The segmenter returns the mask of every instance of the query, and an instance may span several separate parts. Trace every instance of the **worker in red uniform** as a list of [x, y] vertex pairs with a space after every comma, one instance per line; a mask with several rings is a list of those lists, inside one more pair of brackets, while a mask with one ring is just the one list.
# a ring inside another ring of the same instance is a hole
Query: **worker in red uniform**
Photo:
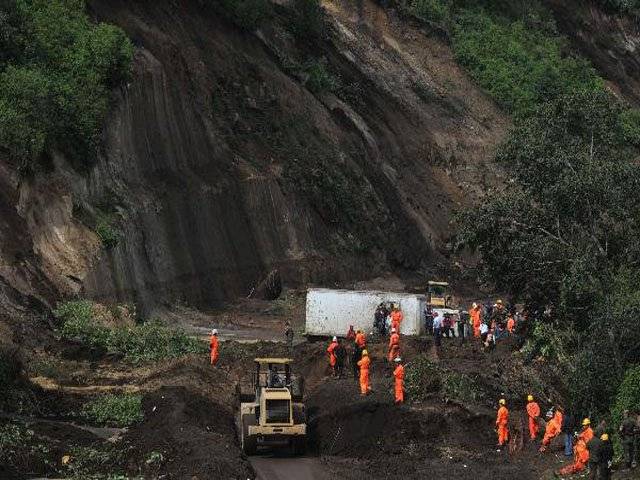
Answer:
[[390, 364], [395, 358], [399, 356], [400, 346], [400, 337], [397, 332], [396, 328], [392, 328], [389, 342], [388, 357], [387, 357]]
[[366, 337], [364, 333], [359, 329], [356, 334], [355, 341], [355, 342], [361, 350], [362, 349], [366, 348]]
[[553, 439], [560, 434], [562, 424], [558, 422], [558, 414], [551, 416], [547, 413], [547, 422], [543, 439], [542, 444], [539, 450], [540, 452], [544, 452], [550, 444]]
[[585, 445], [589, 443], [590, 440], [594, 437], [594, 433], [591, 427], [591, 423], [589, 418], [584, 418], [582, 422], [582, 430], [578, 436], [578, 440], [584, 441]]
[[508, 429], [509, 413], [508, 409], [506, 407], [506, 399], [499, 399], [499, 406], [496, 421], [496, 429], [498, 437], [498, 451], [504, 446], [505, 446], [508, 440], [509, 433]]
[[360, 370], [360, 383], [361, 395], [367, 395], [370, 393], [371, 389], [369, 381], [369, 377], [370, 359], [368, 355], [368, 351], [366, 349], [362, 351], [362, 356], [361, 360], [357, 364]]
[[333, 376], [337, 375], [336, 374], [336, 367], [337, 359], [335, 353], [335, 351], [338, 346], [338, 344], [337, 337], [334, 336], [331, 343], [330, 344], [327, 349], [327, 352], [329, 356], [329, 361], [332, 371]]
[[404, 366], [402, 365], [402, 361], [400, 357], [395, 357], [394, 361], [396, 365], [393, 375], [395, 380], [395, 404], [402, 404], [404, 401], [404, 391], [403, 387], [404, 379]]
[[216, 365], [219, 357], [219, 347], [218, 332], [216, 328], [211, 331], [210, 342], [210, 364], [214, 366]]
[[471, 318], [473, 329], [475, 339], [476, 338], [480, 338], [481, 313], [481, 309], [477, 303], [473, 303], [471, 308], [469, 312]]
[[534, 401], [534, 397], [532, 395], [528, 395], [527, 401], [528, 401], [526, 409], [528, 418], [528, 423], [530, 438], [531, 440], [535, 440], [537, 438], [538, 430], [538, 420], [541, 412], [538, 403]]
[[395, 305], [391, 313], [391, 323], [392, 329], [394, 329], [398, 332], [400, 332], [400, 327], [403, 320], [403, 314], [398, 305]]
[[582, 471], [586, 468], [589, 458], [589, 452], [586, 443], [579, 438], [574, 449], [574, 462], [566, 466], [559, 470], [558, 475], [563, 476], [573, 475]]
[[346, 335], [346, 340], [349, 341], [354, 341], [356, 337], [356, 333], [352, 324], [351, 326], [350, 324], [349, 329]]

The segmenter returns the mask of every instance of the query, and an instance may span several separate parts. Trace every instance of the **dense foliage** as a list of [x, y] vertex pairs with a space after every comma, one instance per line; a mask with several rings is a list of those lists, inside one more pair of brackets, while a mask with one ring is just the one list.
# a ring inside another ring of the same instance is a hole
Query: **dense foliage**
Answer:
[[46, 151], [59, 150], [82, 162], [92, 158], [96, 151], [100, 132], [109, 104], [111, 90], [128, 78], [132, 56], [132, 47], [122, 30], [109, 24], [92, 24], [86, 15], [84, 0], [1, 0], [0, 8], [0, 146], [27, 168]]
[[61, 333], [64, 338], [73, 340], [94, 348], [121, 355], [134, 362], [154, 360], [177, 357], [189, 354], [206, 352], [206, 345], [202, 342], [187, 335], [183, 331], [172, 329], [155, 322], [132, 325], [105, 325], [95, 320], [92, 303], [87, 301], [73, 301], [59, 304], [54, 314], [62, 322]]
[[563, 38], [539, 25], [531, 25], [522, 20], [512, 21], [491, 15], [480, 9], [464, 10], [457, 16], [452, 29], [455, 54], [460, 63], [468, 69], [474, 78], [500, 105], [511, 113], [520, 114], [528, 113], [541, 102], [578, 90], [593, 91], [602, 89], [602, 82], [586, 60], [566, 54]]
[[640, 234], [640, 167], [635, 161], [637, 153], [625, 140], [623, 107], [605, 91], [593, 93], [577, 93], [561, 96], [537, 108], [534, 114], [519, 122], [497, 157], [513, 175], [512, 184], [463, 216], [461, 235], [464, 244], [476, 248], [482, 255], [485, 277], [493, 282], [498, 289], [511, 293], [528, 304], [534, 312], [548, 311], [538, 320], [553, 324], [554, 340], [544, 336], [544, 329], [537, 329], [542, 345], [551, 352], [562, 353], [575, 406], [585, 412], [605, 410], [627, 366], [640, 360], [638, 327], [640, 272], [636, 266], [640, 260], [640, 247], [636, 240]]
[[144, 419], [144, 415], [142, 407], [142, 396], [137, 394], [122, 394], [120, 395], [106, 395], [89, 402], [84, 405], [82, 409], [82, 415], [91, 421], [102, 426], [127, 427], [140, 422]]

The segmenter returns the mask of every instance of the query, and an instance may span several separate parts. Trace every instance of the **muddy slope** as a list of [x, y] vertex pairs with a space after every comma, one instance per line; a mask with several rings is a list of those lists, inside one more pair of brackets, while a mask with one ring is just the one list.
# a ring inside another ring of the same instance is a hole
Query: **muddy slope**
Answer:
[[621, 93], [624, 98], [636, 106], [640, 105], [640, 19], [630, 16], [622, 16], [606, 13], [590, 2], [559, 0], [545, 0], [544, 3], [552, 10], [560, 32], [567, 36], [572, 44], [580, 53], [590, 60], [603, 77], [610, 82], [611, 87]]

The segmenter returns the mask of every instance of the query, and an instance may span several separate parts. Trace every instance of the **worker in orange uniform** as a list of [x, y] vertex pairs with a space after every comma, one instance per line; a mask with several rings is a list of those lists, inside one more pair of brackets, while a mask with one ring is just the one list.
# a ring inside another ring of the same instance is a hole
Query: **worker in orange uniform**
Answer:
[[496, 421], [496, 429], [498, 437], [498, 452], [507, 443], [509, 434], [508, 427], [509, 413], [506, 407], [506, 399], [499, 399], [499, 406]]
[[400, 337], [397, 332], [396, 328], [392, 328], [389, 343], [388, 357], [388, 361], [391, 363], [395, 358], [399, 356], [400, 346]]
[[338, 347], [338, 343], [337, 338], [338, 337], [334, 336], [331, 343], [330, 344], [327, 349], [327, 352], [329, 356], [329, 361], [332, 371], [333, 376], [337, 375], [336, 374], [336, 367], [337, 359], [335, 353], [336, 348]]
[[515, 331], [515, 320], [513, 315], [511, 314], [510, 314], [507, 321], [507, 330], [511, 336]]
[[582, 440], [585, 444], [588, 444], [590, 440], [594, 437], [594, 433], [591, 427], [591, 423], [589, 418], [584, 418], [582, 422], [582, 431], [578, 435], [578, 440]]
[[532, 395], [528, 395], [527, 401], [528, 401], [526, 409], [528, 418], [528, 422], [530, 437], [531, 440], [535, 440], [537, 438], [538, 430], [538, 419], [540, 415], [540, 408], [537, 402], [534, 401], [534, 397]]
[[216, 328], [211, 331], [210, 344], [210, 364], [216, 366], [219, 356], [219, 347], [218, 332]]
[[355, 342], [361, 350], [362, 349], [366, 348], [366, 337], [364, 333], [359, 329], [356, 334], [355, 341]]
[[391, 314], [391, 323], [392, 329], [394, 329], [398, 332], [400, 332], [400, 327], [403, 320], [403, 314], [398, 305], [396, 305], [393, 310]]
[[477, 303], [472, 303], [472, 307], [469, 311], [472, 323], [474, 335], [475, 338], [480, 338], [481, 310]]
[[558, 423], [558, 418], [557, 414], [558, 412], [556, 409], [556, 415], [547, 414], [547, 422], [543, 439], [542, 444], [539, 450], [540, 452], [544, 452], [547, 448], [553, 439], [560, 434], [561, 430], [562, 423]]
[[396, 365], [393, 375], [395, 379], [395, 404], [402, 404], [404, 401], [404, 392], [403, 388], [404, 378], [404, 366], [402, 365], [402, 361], [400, 357], [395, 357], [394, 361]]
[[586, 468], [589, 458], [589, 452], [586, 444], [583, 440], [579, 439], [576, 444], [574, 448], [574, 462], [566, 466], [559, 470], [558, 474], [561, 476], [573, 475], [582, 471]]
[[358, 361], [358, 366], [360, 369], [360, 383], [361, 395], [368, 395], [371, 390], [369, 382], [369, 377], [370, 359], [368, 355], [368, 351], [366, 349], [362, 351], [362, 357], [360, 361]]

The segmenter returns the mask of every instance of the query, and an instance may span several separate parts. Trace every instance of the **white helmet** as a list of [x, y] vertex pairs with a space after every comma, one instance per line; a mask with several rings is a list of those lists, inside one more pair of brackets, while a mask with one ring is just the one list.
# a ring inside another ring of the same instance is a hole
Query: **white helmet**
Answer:
[[213, 329], [211, 332], [212, 335], [216, 335], [218, 334], [218, 330], [217, 329]]
[[391, 331], [391, 333], [396, 333], [396, 328], [392, 328]]
[[402, 361], [400, 357], [396, 357], [394, 360], [394, 362], [399, 363]]
[[335, 342], [337, 342], [337, 337], [335, 336], [334, 335], [332, 341]]

